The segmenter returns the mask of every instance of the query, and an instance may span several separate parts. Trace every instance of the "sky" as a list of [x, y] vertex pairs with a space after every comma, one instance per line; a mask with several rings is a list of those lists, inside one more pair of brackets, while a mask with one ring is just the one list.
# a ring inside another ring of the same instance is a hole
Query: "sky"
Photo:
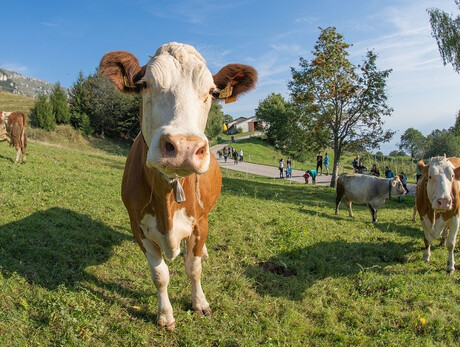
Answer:
[[228, 63], [242, 63], [254, 66], [260, 75], [256, 88], [232, 104], [223, 105], [223, 111], [234, 118], [253, 116], [260, 102], [271, 93], [279, 93], [289, 99], [288, 82], [291, 78], [291, 67], [298, 68], [299, 57], [310, 59], [321, 28], [334, 27], [351, 46], [349, 59], [356, 65], [362, 63], [368, 50], [373, 50], [378, 55], [377, 66], [380, 70], [393, 69], [387, 83], [388, 105], [394, 109], [392, 116], [385, 119], [385, 128], [397, 131], [391, 142], [381, 145], [380, 149], [385, 155], [396, 148], [404, 131], [411, 127], [427, 135], [434, 129], [446, 129], [454, 125], [456, 115], [460, 108], [460, 77], [450, 65], [444, 66], [432, 34], [426, 9], [434, 7], [456, 15], [460, 13], [453, 0], [323, 0], [319, 1], [241, 0], [224, 1], [202, 0], [130, 0], [28, 1], [4, 1], [0, 2], [2, 29], [0, 33], [0, 67], [71, 88], [80, 71], [86, 76], [95, 72], [101, 58], [106, 52], [117, 50], [130, 51], [143, 66], [162, 44], [173, 41], [191, 44], [201, 53], [213, 74]]

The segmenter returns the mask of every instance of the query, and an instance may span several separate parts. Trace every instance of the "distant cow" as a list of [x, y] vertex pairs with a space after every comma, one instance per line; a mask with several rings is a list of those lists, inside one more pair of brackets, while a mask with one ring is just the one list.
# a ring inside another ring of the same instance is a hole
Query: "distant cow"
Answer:
[[363, 204], [367, 205], [371, 213], [373, 223], [377, 222], [377, 211], [384, 203], [386, 198], [391, 198], [391, 196], [398, 196], [406, 193], [401, 180], [397, 177], [391, 179], [381, 178], [373, 176], [360, 174], [344, 174], [338, 177], [336, 188], [336, 205], [335, 214], [337, 215], [340, 202], [344, 197], [347, 204], [350, 217], [353, 217], [352, 207], [352, 203]]
[[447, 272], [451, 274], [455, 271], [454, 250], [459, 225], [460, 207], [460, 159], [455, 157], [449, 158], [443, 157], [433, 157], [427, 166], [421, 159], [418, 163], [418, 167], [422, 173], [422, 177], [417, 189], [416, 200], [417, 209], [421, 220], [421, 225], [424, 231], [425, 250], [423, 256], [424, 261], [429, 261], [431, 256], [431, 244], [433, 240], [439, 238], [445, 229], [449, 229], [449, 234], [447, 235], [446, 246], [448, 250]]
[[16, 150], [16, 156], [15, 163], [18, 163], [20, 156], [22, 150], [22, 162], [25, 163], [26, 161], [26, 154], [27, 140], [25, 131], [26, 123], [26, 117], [23, 113], [19, 112], [11, 112], [13, 113], [2, 112], [2, 116], [0, 118], [0, 141], [8, 141], [10, 145], [14, 146]]
[[204, 133], [207, 120], [213, 98], [221, 98], [229, 102], [235, 100], [237, 95], [253, 88], [258, 75], [252, 67], [239, 64], [231, 64], [224, 67], [215, 75], [211, 74], [202, 57], [192, 46], [176, 43], [170, 43], [160, 47], [147, 64], [141, 68], [137, 60], [131, 53], [119, 51], [107, 53], [100, 62], [100, 72], [108, 77], [120, 91], [139, 93], [142, 97], [140, 116], [140, 131], [127, 158], [122, 185], [122, 198], [129, 215], [132, 233], [147, 259], [152, 279], [158, 291], [158, 307], [157, 322], [159, 326], [174, 330], [175, 322], [172, 308], [168, 295], [169, 271], [161, 253], [171, 261], [180, 253], [181, 240], [186, 240], [185, 271], [191, 281], [193, 310], [199, 315], [211, 315], [211, 310], [203, 292], [200, 281], [202, 271], [201, 258], [207, 256], [205, 244], [208, 232], [208, 214], [216, 203], [221, 189], [221, 173], [215, 157], [210, 153], [208, 141]]

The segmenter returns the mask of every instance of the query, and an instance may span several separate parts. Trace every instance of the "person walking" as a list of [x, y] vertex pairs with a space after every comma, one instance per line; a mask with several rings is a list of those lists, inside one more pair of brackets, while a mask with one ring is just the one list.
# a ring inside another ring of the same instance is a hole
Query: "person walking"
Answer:
[[329, 158], [327, 153], [325, 153], [324, 161], [324, 165], [326, 170], [326, 175], [329, 175]]
[[223, 149], [224, 162], [227, 163], [228, 155], [228, 150], [225, 146]]
[[239, 153], [239, 159], [242, 163], [243, 159], [243, 153], [244, 155], [242, 148]]
[[284, 178], [284, 162], [282, 157], [279, 161], [279, 166], [280, 178]]
[[234, 148], [233, 153], [234, 164], [238, 164], [238, 157], [239, 157], [238, 153], [236, 149], [235, 150]]
[[319, 152], [316, 158], [316, 163], [317, 161], [316, 168], [316, 172], [319, 173], [319, 167], [321, 170], [321, 176], [322, 174], [322, 168], [323, 158], [321, 154], [321, 152]]

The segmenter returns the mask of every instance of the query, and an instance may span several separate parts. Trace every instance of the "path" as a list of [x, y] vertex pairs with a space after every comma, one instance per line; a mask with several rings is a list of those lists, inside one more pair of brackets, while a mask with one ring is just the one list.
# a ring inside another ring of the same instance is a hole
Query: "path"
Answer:
[[[216, 156], [218, 163], [220, 167], [232, 170], [266, 177], [270, 177], [274, 179], [279, 179], [279, 171], [278, 167], [244, 162], [239, 162], [238, 164], [234, 164], [234, 160], [229, 158], [225, 164], [224, 158], [218, 159], [217, 151], [230, 144], [228, 143], [222, 143], [214, 146], [210, 148], [212, 153]], [[305, 181], [303, 177], [304, 171], [302, 170], [298, 170], [292, 169], [292, 178], [283, 178], [285, 180], [293, 182], [304, 183]], [[323, 174], [316, 177], [316, 184], [323, 186], [330, 186], [331, 176]], [[409, 195], [414, 195], [416, 185], [408, 183], [407, 186], [409, 190]], [[250, 137], [249, 136], [237, 139], [236, 142], [239, 140]]]

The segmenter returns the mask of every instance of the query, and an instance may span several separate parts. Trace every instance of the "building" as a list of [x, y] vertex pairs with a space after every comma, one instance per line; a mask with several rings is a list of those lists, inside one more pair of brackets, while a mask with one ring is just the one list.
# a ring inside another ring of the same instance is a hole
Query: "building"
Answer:
[[244, 117], [240, 117], [227, 124], [227, 126], [228, 130], [227, 130], [226, 134], [230, 135], [235, 134], [237, 133], [239, 128], [243, 130], [239, 132], [253, 132], [262, 128], [262, 122], [257, 119], [256, 116], [254, 116], [249, 118]]

